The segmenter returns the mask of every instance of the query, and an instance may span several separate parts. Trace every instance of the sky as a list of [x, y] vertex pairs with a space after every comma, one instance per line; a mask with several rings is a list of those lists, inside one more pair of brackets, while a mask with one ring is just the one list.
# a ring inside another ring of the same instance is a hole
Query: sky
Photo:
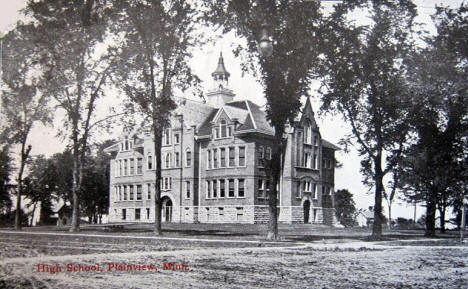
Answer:
[[[263, 95], [263, 89], [257, 80], [253, 77], [242, 73], [240, 67], [240, 60], [235, 57], [232, 52], [235, 43], [241, 41], [232, 33], [221, 38], [194, 51], [193, 58], [190, 64], [195, 73], [203, 80], [202, 86], [206, 92], [211, 86], [211, 74], [216, 67], [220, 51], [223, 53], [226, 68], [230, 73], [229, 85], [236, 95], [235, 100], [248, 99], [260, 105], [264, 105], [266, 101]], [[342, 167], [336, 170], [335, 179], [335, 190], [342, 189], [348, 189], [354, 196], [357, 208], [366, 208], [373, 205], [373, 194], [362, 183], [362, 177], [359, 171], [361, 160], [355, 148], [351, 148], [350, 152], [338, 151], [336, 155], [337, 160], [342, 163]], [[65, 141], [56, 137], [56, 131], [60, 124], [60, 118], [56, 118], [55, 127], [46, 128], [38, 125], [34, 127], [31, 135], [32, 155], [42, 154], [49, 155], [63, 150], [66, 145]], [[312, 93], [312, 102], [322, 137], [335, 144], [344, 136], [350, 133], [350, 127], [339, 115], [331, 116], [324, 116], [319, 114], [320, 100], [318, 93]], [[15, 23], [20, 17], [19, 10], [25, 6], [26, 0], [0, 0], [0, 34], [13, 28]], [[448, 0], [444, 1], [428, 0], [416, 0], [419, 14], [417, 21], [424, 24], [425, 29], [434, 33], [434, 29], [430, 17], [435, 11], [434, 6], [442, 4], [447, 6], [458, 7], [463, 0]], [[413, 218], [414, 207], [396, 199], [392, 212], [392, 217], [398, 217]], [[109, 91], [103, 106], [110, 104], [118, 105], [121, 99], [114, 91]], [[112, 133], [102, 135], [106, 138], [116, 138], [120, 133], [120, 128], [116, 128]], [[367, 21], [364, 15], [356, 15], [356, 22]], [[417, 216], [423, 214], [424, 208], [417, 206]], [[386, 205], [385, 200], [383, 204], [386, 212]]]

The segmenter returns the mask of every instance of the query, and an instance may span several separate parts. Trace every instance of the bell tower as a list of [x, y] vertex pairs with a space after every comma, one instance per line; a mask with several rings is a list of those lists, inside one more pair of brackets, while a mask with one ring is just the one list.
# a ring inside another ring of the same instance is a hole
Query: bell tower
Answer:
[[216, 69], [212, 74], [214, 87], [206, 94], [208, 104], [218, 108], [222, 106], [226, 103], [232, 101], [235, 95], [228, 87], [228, 82], [230, 74], [226, 69], [224, 64], [224, 60], [221, 52], [218, 60], [218, 64]]

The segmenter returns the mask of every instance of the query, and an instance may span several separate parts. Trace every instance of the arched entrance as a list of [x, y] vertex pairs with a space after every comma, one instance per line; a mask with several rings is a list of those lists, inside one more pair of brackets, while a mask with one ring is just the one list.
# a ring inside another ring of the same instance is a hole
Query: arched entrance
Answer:
[[171, 199], [168, 197], [166, 196], [162, 198], [162, 222], [172, 222], [172, 211], [173, 205]]
[[310, 205], [311, 205], [309, 200], [305, 200], [303, 204], [303, 208], [304, 212], [303, 211], [304, 219], [304, 223], [308, 223], [310, 222], [309, 218], [310, 210]]

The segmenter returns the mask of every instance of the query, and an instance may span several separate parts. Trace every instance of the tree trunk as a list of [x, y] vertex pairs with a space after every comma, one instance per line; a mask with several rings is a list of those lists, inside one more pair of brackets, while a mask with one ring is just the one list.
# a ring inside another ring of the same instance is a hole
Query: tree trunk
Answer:
[[269, 213], [269, 217], [267, 237], [268, 240], [278, 240], [278, 210], [277, 197], [278, 193], [277, 189], [281, 175], [281, 168], [283, 153], [283, 129], [279, 128], [276, 128], [275, 139], [275, 144], [272, 149], [272, 158], [269, 164], [266, 165], [270, 168], [266, 169], [267, 177], [271, 180], [270, 184], [268, 200], [269, 208], [268, 206]]
[[[161, 188], [161, 176], [162, 154], [161, 150], [162, 144], [162, 128], [158, 125], [153, 125], [154, 137], [154, 147], [156, 159], [156, 164], [155, 175], [156, 175], [155, 182], [155, 220], [154, 231], [155, 235], [160, 236], [162, 235], [162, 231], [161, 222], [162, 214], [161, 209], [162, 211]], [[153, 119], [153, 123], [158, 124], [158, 121]], [[183, 161], [183, 156], [181, 156], [181, 161]]]
[[429, 237], [433, 237], [436, 235], [435, 232], [435, 223], [436, 203], [436, 196], [437, 194], [433, 192], [434, 188], [433, 190], [432, 188], [427, 197], [426, 204], [426, 227], [425, 236]]
[[37, 203], [38, 202], [34, 202], [33, 210], [32, 210], [31, 214], [30, 227], [34, 226], [33, 225], [33, 222], [36, 209]]
[[445, 213], [446, 209], [444, 205], [440, 205], [438, 209], [439, 209], [440, 219], [440, 231], [441, 233], [445, 233], [446, 232], [445, 227]]
[[31, 150], [31, 146], [29, 145], [26, 149], [26, 139], [24, 138], [21, 145], [21, 149], [20, 168], [18, 173], [17, 184], [18, 188], [17, 189], [17, 196], [16, 205], [15, 220], [14, 229], [17, 230], [21, 230], [21, 203], [22, 189], [23, 175], [26, 164], [26, 161], [28, 157]]
[[[75, 147], [73, 155], [73, 171], [72, 194], [73, 201], [72, 206], [72, 219], [71, 226], [69, 231], [72, 232], [78, 232], [80, 231], [79, 224], [79, 198], [78, 193], [80, 185], [79, 176], [80, 165], [79, 162], [79, 153], [77, 148]], [[77, 144], [74, 145], [77, 146]]]
[[388, 204], [388, 212], [389, 216], [388, 221], [388, 229], [391, 230], [392, 228], [392, 217], [391, 210], [392, 204], [390, 201]]
[[381, 166], [382, 154], [378, 153], [374, 161], [375, 179], [375, 195], [374, 216], [373, 229], [371, 238], [377, 240], [382, 239], [382, 223], [383, 219], [382, 212], [382, 203], [383, 181], [383, 174]]

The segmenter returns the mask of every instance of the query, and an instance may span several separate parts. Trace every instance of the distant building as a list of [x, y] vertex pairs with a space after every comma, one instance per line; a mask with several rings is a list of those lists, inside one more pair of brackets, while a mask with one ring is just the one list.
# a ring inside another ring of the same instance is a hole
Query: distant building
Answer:
[[[260, 107], [249, 100], [234, 100], [235, 94], [228, 87], [229, 74], [226, 69], [221, 55], [216, 69], [212, 74], [215, 85], [206, 95], [207, 104], [188, 100], [177, 108], [171, 121], [171, 126], [164, 131], [162, 153], [162, 222], [241, 223], [262, 223], [268, 221], [268, 206], [267, 193], [269, 184], [264, 167], [264, 161], [271, 158], [274, 132]], [[285, 135], [287, 142], [283, 172], [279, 188], [279, 221], [290, 223], [334, 224], [334, 185], [335, 151], [338, 147], [321, 138], [310, 101], [307, 100], [298, 119]], [[111, 166], [109, 222], [154, 222], [154, 204], [155, 160], [152, 135], [148, 134], [124, 135], [119, 142], [105, 149], [114, 155]]]

